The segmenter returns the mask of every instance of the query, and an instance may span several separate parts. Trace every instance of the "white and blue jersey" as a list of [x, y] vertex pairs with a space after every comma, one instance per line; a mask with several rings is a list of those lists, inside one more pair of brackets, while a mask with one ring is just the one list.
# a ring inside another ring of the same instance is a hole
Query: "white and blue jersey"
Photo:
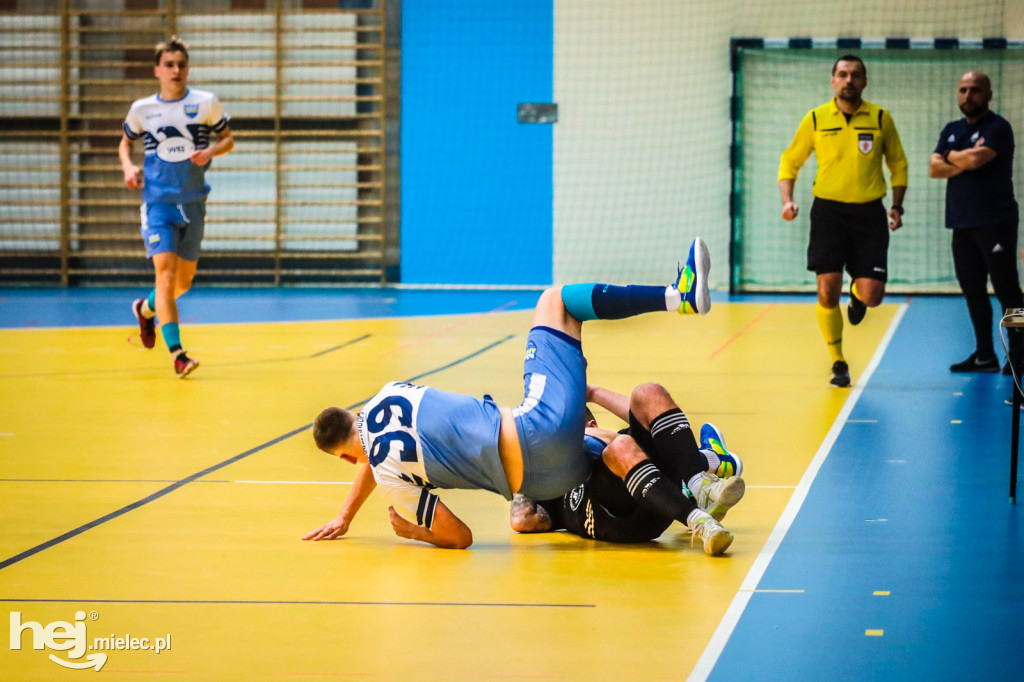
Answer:
[[189, 89], [181, 99], [166, 102], [156, 95], [137, 100], [132, 105], [123, 125], [124, 133], [129, 140], [143, 138], [145, 147], [144, 173], [145, 181], [142, 196], [143, 204], [163, 203], [184, 204], [204, 199], [211, 189], [204, 179], [209, 164], [202, 166], [192, 163], [189, 157], [194, 151], [209, 148], [211, 132], [219, 133], [227, 127], [229, 118], [215, 95], [206, 91]]
[[427, 528], [431, 527], [438, 497], [430, 491], [436, 488], [484, 489], [512, 498], [507, 478], [501, 463], [498, 446], [501, 418], [499, 407], [489, 398], [480, 399], [407, 383], [393, 382], [387, 384], [364, 406], [357, 423], [358, 432], [376, 481], [385, 497], [405, 519]]

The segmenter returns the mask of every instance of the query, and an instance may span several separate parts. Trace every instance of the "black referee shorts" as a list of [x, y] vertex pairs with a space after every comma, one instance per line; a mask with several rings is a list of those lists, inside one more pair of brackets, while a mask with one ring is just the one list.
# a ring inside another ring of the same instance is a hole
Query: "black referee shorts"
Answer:
[[821, 275], [846, 270], [853, 279], [865, 277], [887, 282], [887, 253], [890, 235], [887, 212], [880, 199], [866, 203], [848, 203], [816, 198], [812, 205], [810, 219], [810, 238], [807, 253], [807, 269]]

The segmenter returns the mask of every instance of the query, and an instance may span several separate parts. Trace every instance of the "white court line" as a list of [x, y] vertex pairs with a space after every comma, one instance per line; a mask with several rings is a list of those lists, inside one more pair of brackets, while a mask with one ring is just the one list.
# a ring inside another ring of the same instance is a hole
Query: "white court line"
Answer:
[[804, 474], [794, 493], [767, 541], [755, 561], [688, 679], [693, 682], [706, 680], [713, 670], [753, 593], [805, 500], [812, 483], [835, 443], [849, 415], [861, 396], [868, 381], [878, 365], [908, 307], [905, 301], [898, 310], [870, 363], [860, 378]]
[[262, 484], [306, 485], [351, 485], [353, 482], [335, 481], [284, 481], [262, 480], [236, 480], [235, 483]]

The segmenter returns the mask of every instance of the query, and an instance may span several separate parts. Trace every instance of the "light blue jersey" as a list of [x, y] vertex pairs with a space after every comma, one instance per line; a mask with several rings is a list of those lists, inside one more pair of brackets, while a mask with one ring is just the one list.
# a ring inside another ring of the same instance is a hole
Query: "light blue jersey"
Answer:
[[142, 196], [143, 204], [163, 203], [184, 204], [204, 199], [211, 189], [204, 181], [205, 173], [210, 164], [200, 166], [191, 162], [189, 157], [194, 151], [209, 148], [211, 132], [219, 133], [227, 127], [229, 118], [215, 95], [206, 91], [189, 89], [181, 99], [166, 102], [156, 95], [137, 100], [132, 105], [123, 125], [125, 136], [132, 141], [143, 137], [145, 148], [144, 172], [145, 181]]
[[498, 447], [501, 417], [498, 406], [489, 398], [480, 399], [407, 383], [390, 382], [361, 411], [357, 427], [375, 479], [383, 494], [402, 516], [430, 529], [437, 497], [430, 491], [435, 488], [483, 489], [497, 493], [510, 500], [512, 495], [500, 458]]

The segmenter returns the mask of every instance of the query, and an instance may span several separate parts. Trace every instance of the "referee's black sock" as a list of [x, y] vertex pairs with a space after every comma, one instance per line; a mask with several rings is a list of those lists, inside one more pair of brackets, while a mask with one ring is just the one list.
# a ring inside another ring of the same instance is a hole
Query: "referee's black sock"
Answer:
[[684, 494], [680, 485], [675, 485], [649, 460], [644, 460], [634, 466], [626, 475], [624, 480], [627, 489], [635, 501], [644, 507], [685, 524], [688, 516], [696, 507], [695, 501]]

